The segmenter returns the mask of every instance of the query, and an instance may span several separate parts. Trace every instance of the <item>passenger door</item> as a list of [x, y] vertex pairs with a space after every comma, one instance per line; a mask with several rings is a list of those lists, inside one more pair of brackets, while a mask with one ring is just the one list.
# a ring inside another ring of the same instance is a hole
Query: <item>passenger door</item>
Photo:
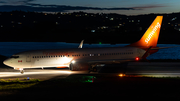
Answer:
[[26, 56], [26, 62], [31, 62], [31, 56], [32, 55], [28, 54]]

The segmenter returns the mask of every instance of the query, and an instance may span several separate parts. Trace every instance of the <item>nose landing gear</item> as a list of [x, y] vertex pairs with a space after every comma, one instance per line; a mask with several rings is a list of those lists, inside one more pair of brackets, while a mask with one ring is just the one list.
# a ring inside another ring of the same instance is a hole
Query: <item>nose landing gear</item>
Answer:
[[23, 74], [24, 74], [24, 70], [20, 70], [20, 73]]
[[20, 73], [23, 74], [24, 74], [24, 72], [23, 68], [13, 68], [16, 70], [20, 70]]

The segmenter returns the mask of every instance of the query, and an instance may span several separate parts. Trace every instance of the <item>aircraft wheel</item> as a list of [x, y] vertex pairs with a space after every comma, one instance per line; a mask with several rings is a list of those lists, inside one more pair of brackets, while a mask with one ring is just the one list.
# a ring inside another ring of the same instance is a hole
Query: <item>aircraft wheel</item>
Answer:
[[95, 67], [91, 67], [89, 73], [92, 72], [97, 72], [97, 68]]
[[95, 66], [93, 69], [93, 72], [97, 72], [97, 68]]
[[23, 74], [24, 74], [24, 70], [21, 70], [20, 73]]

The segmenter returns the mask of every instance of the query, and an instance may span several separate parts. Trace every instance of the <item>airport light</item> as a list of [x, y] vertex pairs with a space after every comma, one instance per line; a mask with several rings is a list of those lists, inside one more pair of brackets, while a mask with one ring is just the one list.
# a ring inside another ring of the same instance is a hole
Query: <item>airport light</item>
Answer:
[[120, 78], [121, 77], [125, 76], [125, 74], [119, 74]]

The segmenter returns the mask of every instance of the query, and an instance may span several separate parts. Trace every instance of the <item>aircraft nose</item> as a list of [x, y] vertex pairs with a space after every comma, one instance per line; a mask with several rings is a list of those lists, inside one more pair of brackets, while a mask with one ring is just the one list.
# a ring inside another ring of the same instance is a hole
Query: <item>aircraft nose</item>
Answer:
[[10, 59], [7, 59], [3, 61], [3, 64], [7, 65], [7, 67], [10, 63]]
[[6, 65], [7, 63], [7, 59], [3, 61], [3, 65], [4, 63]]

